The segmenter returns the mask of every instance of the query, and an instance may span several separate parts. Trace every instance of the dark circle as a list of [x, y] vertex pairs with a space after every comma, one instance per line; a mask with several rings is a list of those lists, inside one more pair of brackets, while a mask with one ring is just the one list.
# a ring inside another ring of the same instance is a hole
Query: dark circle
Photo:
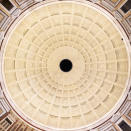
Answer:
[[67, 59], [63, 59], [60, 63], [60, 69], [64, 72], [69, 72], [72, 68], [72, 62], [71, 61]]

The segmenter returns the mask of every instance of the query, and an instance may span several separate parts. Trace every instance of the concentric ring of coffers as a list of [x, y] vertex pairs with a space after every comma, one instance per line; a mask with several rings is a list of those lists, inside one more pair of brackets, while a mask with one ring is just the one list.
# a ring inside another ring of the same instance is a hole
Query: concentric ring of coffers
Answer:
[[[62, 129], [69, 129], [82, 127], [97, 121], [105, 115], [115, 106], [122, 96], [125, 90], [126, 83], [128, 79], [129, 66], [128, 56], [125, 44], [116, 28], [113, 25], [104, 15], [87, 5], [81, 4], [78, 2], [52, 2], [33, 11], [27, 15], [17, 24], [10, 37], [4, 51], [4, 72], [5, 84], [8, 90], [8, 94], [12, 101], [24, 115], [33, 121], [45, 126]], [[61, 71], [58, 64], [64, 59], [69, 59], [73, 62], [73, 67], [71, 71], [67, 73]]]

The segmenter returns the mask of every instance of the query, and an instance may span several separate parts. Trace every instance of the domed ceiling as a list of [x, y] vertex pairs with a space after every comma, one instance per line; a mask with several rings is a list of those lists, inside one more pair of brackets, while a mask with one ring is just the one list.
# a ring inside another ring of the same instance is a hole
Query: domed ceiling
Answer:
[[35, 121], [36, 123], [46, 127], [51, 127], [55, 129], [71, 129], [83, 127], [99, 120], [109, 113], [116, 105], [118, 103], [124, 92], [129, 75], [129, 66], [128, 55], [125, 44], [119, 32], [108, 17], [94, 8], [86, 4], [82, 4], [79, 2], [51, 2], [53, 3], [44, 5], [34, 10], [21, 19], [11, 33], [5, 48], [4, 50], [3, 65], [3, 75], [6, 87], [7, 95], [15, 108], [25, 116], [32, 121]]

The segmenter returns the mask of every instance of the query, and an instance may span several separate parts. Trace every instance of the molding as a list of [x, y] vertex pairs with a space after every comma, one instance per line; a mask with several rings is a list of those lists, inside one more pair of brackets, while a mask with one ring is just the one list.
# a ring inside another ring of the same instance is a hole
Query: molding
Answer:
[[0, 44], [4, 38], [5, 33], [3, 32], [5, 31], [1, 31], [0, 34]]
[[112, 127], [112, 123], [108, 121], [109, 122], [104, 123], [106, 124], [101, 125], [101, 127], [97, 128], [101, 131], [106, 131], [111, 128], [109, 127]]
[[22, 10], [18, 8], [11, 14], [13, 18], [15, 18], [19, 16], [22, 11], [20, 11]]
[[131, 112], [131, 102], [129, 102], [129, 106], [126, 111], [124, 115], [131, 121], [131, 117], [129, 117], [128, 113]]
[[121, 3], [121, 0], [117, 0], [116, 2], [112, 2], [111, 0], [105, 0], [105, 1], [114, 7], [116, 7], [117, 6], [120, 1]]
[[29, 6], [33, 3], [35, 2], [33, 0], [29, 0], [24, 3], [22, 3], [21, 7], [20, 5], [21, 9], [23, 9]]
[[117, 131], [114, 126], [112, 126], [107, 129], [103, 131]]
[[[122, 115], [127, 114], [128, 110], [131, 110], [131, 102], [129, 101], [125, 101], [127, 102], [123, 105], [125, 106], [122, 106], [120, 110], [121, 114]], [[130, 117], [130, 119], [131, 119], [131, 118]]]
[[1, 99], [0, 101], [0, 110], [1, 108], [2, 112], [0, 115], [1, 118], [4, 114], [8, 113], [7, 112], [3, 106]]
[[99, 0], [89, 0], [94, 3], [99, 3], [101, 1]]
[[44, 0], [33, 0], [36, 2], [42, 2]]
[[131, 15], [129, 15], [126, 19], [126, 20], [131, 27]]
[[[130, 102], [131, 98], [131, 90], [128, 94], [128, 99]], [[131, 36], [131, 35], [130, 34], [130, 36]]]
[[125, 29], [126, 29], [129, 34], [131, 34], [131, 28], [127, 21], [125, 20], [124, 19], [121, 23], [123, 24]]
[[15, 1], [19, 6], [28, 1], [29, 0], [21, 0], [19, 3], [19, 0], [15, 0]]
[[[130, 43], [131, 41], [131, 35], [130, 33], [129, 37]], [[131, 51], [130, 50], [130, 52], [131, 52]]]
[[111, 122], [116, 123], [121, 117], [121, 116], [120, 112], [118, 112], [112, 116], [111, 121]]
[[6, 30], [12, 21], [12, 18], [10, 17], [9, 16], [1, 27], [1, 30]]
[[98, 131], [98, 129], [92, 129], [89, 131]]
[[0, 22], [0, 29], [1, 27], [6, 21], [8, 17], [8, 15], [6, 13], [1, 10], [0, 9], [0, 13], [3, 17], [3, 18]]
[[119, 20], [120, 21], [121, 21], [123, 17], [120, 13], [119, 11], [114, 11], [113, 13], [115, 18]]
[[105, 7], [111, 11], [113, 11], [115, 8], [114, 7], [104, 0], [102, 0], [101, 4], [105, 6]]
[[1, 115], [0, 113], [0, 117], [4, 115], [5, 114], [10, 111], [9, 105], [7, 105], [4, 99], [0, 99], [0, 107], [2, 110], [3, 111]]

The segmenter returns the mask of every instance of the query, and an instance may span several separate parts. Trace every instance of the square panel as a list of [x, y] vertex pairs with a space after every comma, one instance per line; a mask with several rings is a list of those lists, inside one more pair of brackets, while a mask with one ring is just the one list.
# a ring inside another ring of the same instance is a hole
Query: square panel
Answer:
[[131, 15], [129, 15], [126, 19], [127, 23], [131, 26]]
[[0, 29], [1, 27], [5, 22], [8, 16], [0, 9]]
[[23, 8], [24, 8], [34, 2], [33, 0], [15, 0], [17, 4], [21, 6]]
[[105, 0], [105, 1], [114, 7], [116, 7], [121, 0]]

